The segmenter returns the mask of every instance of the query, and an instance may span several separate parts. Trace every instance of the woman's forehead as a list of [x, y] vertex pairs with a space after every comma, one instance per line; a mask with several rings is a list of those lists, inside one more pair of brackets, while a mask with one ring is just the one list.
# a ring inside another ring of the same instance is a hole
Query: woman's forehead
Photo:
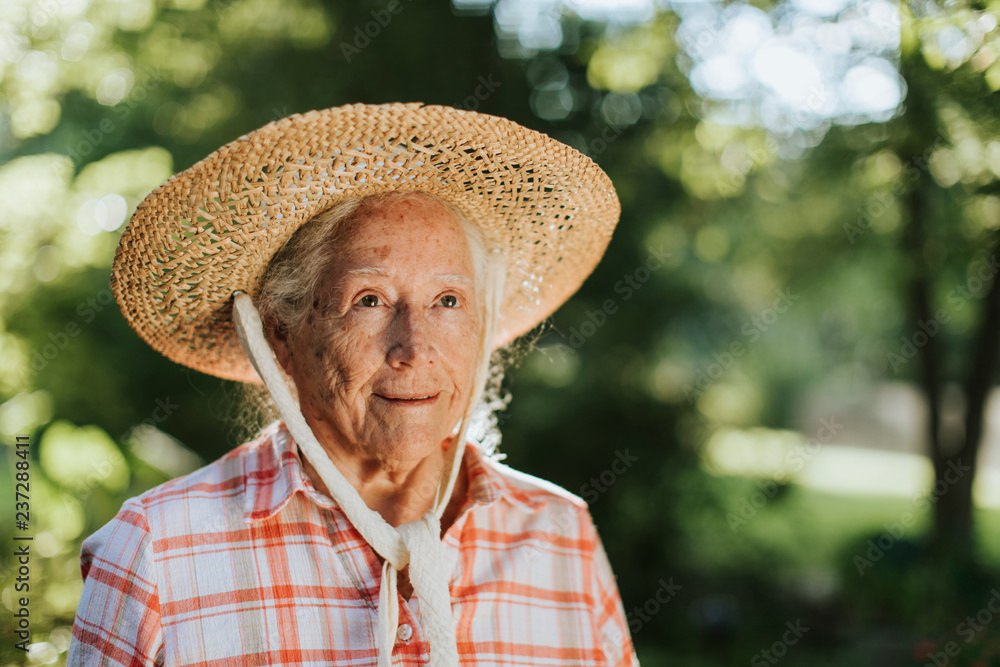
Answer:
[[[372, 266], [348, 269], [343, 272], [348, 279], [353, 278], [363, 279], [370, 278], [382, 278], [389, 279], [394, 278], [397, 272], [392, 268], [387, 268]], [[428, 275], [429, 278], [442, 282], [464, 284], [471, 287], [473, 283], [472, 279], [467, 275], [461, 274], [433, 273]]]
[[[413, 264], [456, 264], [465, 268], [471, 268], [471, 255], [468, 238], [463, 227], [448, 208], [433, 200], [391, 200], [377, 208], [360, 211], [347, 222], [339, 237], [333, 256], [340, 259], [346, 268], [352, 270], [389, 270], [398, 263]], [[352, 266], [357, 261], [363, 265]]]
[[[468, 239], [463, 228], [449, 209], [432, 200], [411, 202], [387, 202], [385, 206], [370, 210], [350, 221], [348, 227], [341, 230], [325, 271], [327, 286], [335, 289], [359, 282], [375, 282], [401, 279], [415, 285], [421, 283], [473, 288], [475, 283], [475, 265]], [[393, 208], [396, 203], [402, 204], [401, 208]], [[409, 204], [421, 205], [412, 208]]]

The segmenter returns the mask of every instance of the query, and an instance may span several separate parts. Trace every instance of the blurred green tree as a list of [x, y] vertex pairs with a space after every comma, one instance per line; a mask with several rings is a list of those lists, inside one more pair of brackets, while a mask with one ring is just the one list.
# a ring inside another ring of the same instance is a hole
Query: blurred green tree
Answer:
[[[184, 370], [153, 353], [127, 326], [110, 297], [108, 271], [121, 226], [140, 199], [160, 182], [241, 133], [294, 112], [353, 102], [424, 101], [496, 113], [549, 133], [589, 154], [609, 172], [623, 201], [623, 219], [603, 263], [509, 374], [514, 399], [501, 424], [510, 464], [561, 484], [588, 501], [613, 563], [643, 662], [725, 665], [751, 660], [785, 621], [799, 615], [817, 628], [785, 661], [792, 664], [887, 664], [864, 647], [903, 636], [891, 654], [900, 665], [913, 651], [912, 638], [949, 628], [982, 603], [983, 578], [922, 563], [904, 547], [862, 581], [834, 537], [874, 530], [897, 510], [809, 495], [783, 483], [746, 528], [726, 521], [761, 485], [706, 472], [705, 451], [716, 437], [734, 432], [770, 441], [789, 437], [804, 395], [818, 388], [839, 398], [862, 396], [880, 381], [916, 378], [928, 398], [930, 455], [948, 490], [933, 507], [936, 544], [967, 559], [974, 553], [972, 485], [987, 392], [993, 386], [1000, 310], [991, 267], [1000, 215], [997, 101], [1000, 73], [996, 3], [916, 3], [885, 15], [886, 2], [845, 3], [828, 17], [809, 16], [807, 3], [676, 3], [669, 11], [623, 2], [618, 13], [588, 14], [587, 3], [402, 2], [391, 12], [387, 3], [249, 0], [23, 2], [0, 7], [4, 35], [0, 171], [0, 432], [33, 435], [42, 604], [36, 619], [36, 663], [63, 658], [79, 587], [78, 553], [81, 540], [111, 517], [125, 498], [219, 456], [246, 438], [245, 395], [240, 387]], [[795, 91], [777, 77], [752, 85], [728, 79], [734, 67], [712, 68], [714, 49], [797, 22], [824, 44], [838, 22], [864, 37], [847, 49], [857, 77], [892, 71], [862, 89], [887, 91], [881, 106], [848, 113], [829, 106], [850, 92], [846, 68], [831, 86]], [[963, 378], [964, 419], [951, 421], [951, 379]], [[788, 307], [777, 323], [754, 323], [784, 293]], [[15, 662], [12, 629], [4, 624], [0, 657]], [[657, 602], [657, 592], [674, 579], [682, 588], [668, 604]], [[948, 461], [974, 468], [952, 485]]]

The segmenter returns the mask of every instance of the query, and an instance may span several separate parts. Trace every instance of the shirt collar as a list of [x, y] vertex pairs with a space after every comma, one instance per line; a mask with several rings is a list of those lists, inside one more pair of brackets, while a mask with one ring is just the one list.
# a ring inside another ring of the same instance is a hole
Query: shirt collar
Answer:
[[[305, 474], [298, 448], [283, 422], [278, 421], [265, 428], [257, 439], [247, 445], [248, 450], [244, 458], [244, 523], [251, 523], [265, 520], [277, 513], [288, 503], [296, 492], [301, 492], [307, 499], [324, 508], [336, 508], [338, 503], [314, 487]], [[498, 470], [494, 461], [484, 455], [478, 447], [471, 443], [465, 448], [464, 461], [469, 477], [469, 499], [461, 513], [473, 505], [488, 505], [509, 494], [511, 490]]]

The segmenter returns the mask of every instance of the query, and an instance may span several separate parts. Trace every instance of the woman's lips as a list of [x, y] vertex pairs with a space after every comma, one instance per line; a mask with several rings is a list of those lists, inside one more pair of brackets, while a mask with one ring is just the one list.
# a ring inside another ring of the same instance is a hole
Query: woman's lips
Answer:
[[428, 395], [384, 395], [375, 393], [374, 395], [386, 402], [399, 407], [419, 407], [433, 404], [439, 396], [439, 393]]

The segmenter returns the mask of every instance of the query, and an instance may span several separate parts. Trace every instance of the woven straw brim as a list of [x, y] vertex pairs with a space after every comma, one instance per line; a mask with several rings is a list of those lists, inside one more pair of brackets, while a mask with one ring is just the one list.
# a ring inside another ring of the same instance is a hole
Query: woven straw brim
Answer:
[[538, 325], [577, 290], [602, 257], [620, 214], [619, 203], [609, 178], [591, 159], [549, 137], [502, 118], [439, 106], [392, 104], [380, 106], [350, 105], [292, 116], [271, 123], [228, 144], [154, 190], [141, 202], [124, 232], [113, 265], [111, 281], [114, 294], [129, 324], [155, 349], [178, 363], [225, 379], [260, 382], [238, 341], [231, 318], [233, 293], [241, 289], [256, 298], [267, 263], [299, 227], [342, 199], [395, 191], [427, 191], [453, 203], [500, 245], [507, 258], [508, 274], [496, 344], [503, 345]]

